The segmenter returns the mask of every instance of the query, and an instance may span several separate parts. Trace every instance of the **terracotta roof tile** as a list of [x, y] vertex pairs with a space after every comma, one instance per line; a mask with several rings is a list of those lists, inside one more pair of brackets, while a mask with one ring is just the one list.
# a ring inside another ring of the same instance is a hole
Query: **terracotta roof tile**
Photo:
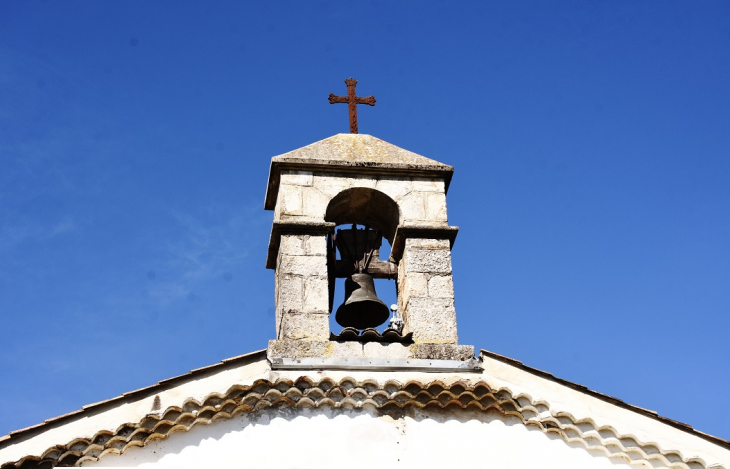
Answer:
[[584, 393], [618, 406], [649, 417], [671, 426], [696, 435], [704, 439], [728, 449], [730, 449], [730, 441], [696, 430], [692, 426], [660, 415], [655, 411], [643, 408], [629, 404], [617, 398], [590, 389], [585, 386], [557, 377], [547, 372], [528, 366], [517, 360], [482, 349], [480, 354], [514, 366], [528, 372], [550, 380], [570, 388], [578, 390]]
[[[655, 444], [638, 442], [633, 437], [618, 434], [608, 426], [599, 428], [589, 419], [576, 420], [570, 415], [559, 412], [554, 415], [544, 412], [545, 402], [534, 403], [529, 395], [513, 396], [508, 389], [493, 390], [484, 382], [459, 381], [455, 383], [409, 381], [404, 384], [391, 380], [381, 383], [371, 379], [360, 381], [347, 377], [337, 382], [328, 378], [315, 382], [305, 376], [295, 380], [257, 381], [250, 386], [234, 386], [225, 394], [211, 394], [200, 403], [193, 399], [187, 399], [179, 406], [168, 407], [162, 414], [150, 414], [138, 422], [124, 423], [113, 432], [101, 430], [91, 438], [81, 438], [49, 448], [42, 455], [29, 455], [17, 461], [3, 464], [1, 469], [66, 466], [88, 459], [95, 460], [109, 453], [120, 453], [132, 446], [142, 446], [157, 439], [164, 439], [176, 431], [187, 431], [195, 425], [275, 406], [304, 407], [358, 407], [373, 406], [379, 409], [402, 409], [409, 406], [420, 408], [437, 407], [441, 408], [454, 407], [498, 412], [520, 418], [524, 424], [535, 426], [546, 432], [556, 433], [569, 442], [578, 442], [590, 449], [603, 449], [607, 456], [660, 462], [674, 468], [707, 467], [701, 459], [684, 459], [678, 451], [660, 450]], [[202, 368], [114, 398], [88, 405], [82, 409], [0, 437], [0, 445], [4, 446], [19, 437], [25, 437], [85, 412], [92, 412], [141, 394], [158, 392], [177, 382], [190, 379], [233, 363], [263, 359], [265, 350], [223, 360], [218, 364]], [[558, 378], [549, 373], [525, 365], [519, 361], [482, 349], [481, 354], [643, 415], [698, 436], [726, 448], [730, 448], [730, 442], [694, 429], [688, 425], [660, 416], [656, 412], [627, 404], [619, 399], [589, 389], [582, 385]], [[617, 440], [623, 443], [621, 451], [607, 450], [602, 446], [607, 439]], [[595, 434], [610, 435], [596, 442]]]
[[61, 422], [85, 412], [91, 412], [99, 410], [107, 405], [117, 403], [142, 394], [158, 392], [174, 382], [195, 378], [199, 375], [222, 368], [233, 363], [241, 361], [250, 361], [256, 359], [261, 359], [265, 357], [265, 350], [260, 350], [247, 354], [241, 355], [224, 360], [216, 364], [194, 370], [185, 374], [163, 380], [155, 384], [149, 386], [125, 393], [119, 396], [83, 406], [82, 409], [73, 411], [44, 421], [44, 422], [10, 432], [7, 436], [0, 437], [0, 446], [11, 443], [15, 439], [37, 430], [42, 429], [47, 426]]

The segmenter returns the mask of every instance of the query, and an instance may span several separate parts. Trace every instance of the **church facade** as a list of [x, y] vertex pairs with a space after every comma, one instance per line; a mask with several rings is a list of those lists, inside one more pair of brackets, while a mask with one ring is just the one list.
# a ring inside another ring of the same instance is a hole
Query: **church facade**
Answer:
[[[448, 464], [506, 468], [600, 468], [617, 467], [730, 469], [730, 443], [510, 359], [459, 343], [450, 254], [459, 228], [448, 225], [446, 197], [454, 168], [367, 135], [356, 134], [340, 134], [272, 159], [264, 208], [275, 213], [265, 267], [275, 270], [275, 333], [267, 349], [235, 357], [16, 432], [0, 439], [1, 469], [41, 467], [270, 467], [311, 468], [331, 465], [429, 467]], [[397, 304], [388, 309], [377, 297], [373, 288], [376, 279], [390, 279], [397, 290]], [[346, 301], [336, 309], [333, 300], [338, 279], [345, 279]], [[330, 331], [330, 314], [335, 314], [342, 330]], [[391, 247], [387, 258], [379, 258], [383, 241]]]

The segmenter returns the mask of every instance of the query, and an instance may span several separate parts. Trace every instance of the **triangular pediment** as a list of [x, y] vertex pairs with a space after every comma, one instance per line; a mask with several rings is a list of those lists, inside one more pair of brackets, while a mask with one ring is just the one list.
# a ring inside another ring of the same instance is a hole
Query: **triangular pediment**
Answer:
[[326, 165], [341, 165], [364, 164], [373, 166], [382, 165], [386, 167], [409, 167], [415, 169], [430, 169], [453, 170], [453, 167], [417, 154], [367, 134], [337, 134], [328, 138], [272, 158], [273, 162], [308, 162]]

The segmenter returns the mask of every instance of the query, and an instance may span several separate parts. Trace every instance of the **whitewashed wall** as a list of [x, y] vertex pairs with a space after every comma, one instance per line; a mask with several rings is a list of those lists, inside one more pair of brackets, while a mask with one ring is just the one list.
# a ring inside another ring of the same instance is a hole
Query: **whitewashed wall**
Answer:
[[501, 416], [498, 412], [485, 413], [458, 410], [445, 419], [442, 412], [411, 411], [401, 419], [378, 414], [376, 410], [337, 411], [323, 410], [266, 412], [239, 417], [210, 426], [203, 426], [142, 448], [133, 448], [121, 455], [109, 455], [95, 463], [85, 463], [83, 467], [160, 467], [169, 468], [208, 467], [245, 468], [276, 467], [280, 468], [367, 467], [491, 467], [505, 469], [549, 468], [578, 469], [629, 467], [628, 465], [599, 453], [591, 453], [580, 445], [567, 443], [559, 437], [526, 427], [518, 418]]

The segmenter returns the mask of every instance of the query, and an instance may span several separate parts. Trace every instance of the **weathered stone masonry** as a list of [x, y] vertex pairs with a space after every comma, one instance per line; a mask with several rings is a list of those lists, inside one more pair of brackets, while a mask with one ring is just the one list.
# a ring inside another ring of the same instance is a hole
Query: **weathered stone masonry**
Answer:
[[[458, 345], [451, 264], [451, 250], [458, 228], [449, 226], [446, 205], [446, 192], [453, 168], [404, 150], [367, 135], [341, 134], [272, 159], [266, 208], [274, 210], [274, 221], [266, 267], [276, 269], [276, 339], [270, 344], [269, 353], [277, 356], [429, 358], [466, 359], [472, 356], [473, 348]], [[404, 319], [404, 333], [413, 332], [414, 345], [369, 343], [368, 344], [329, 342], [329, 292], [326, 236], [337, 224], [358, 223], [380, 230], [391, 245], [391, 261], [398, 265], [398, 305]]]

